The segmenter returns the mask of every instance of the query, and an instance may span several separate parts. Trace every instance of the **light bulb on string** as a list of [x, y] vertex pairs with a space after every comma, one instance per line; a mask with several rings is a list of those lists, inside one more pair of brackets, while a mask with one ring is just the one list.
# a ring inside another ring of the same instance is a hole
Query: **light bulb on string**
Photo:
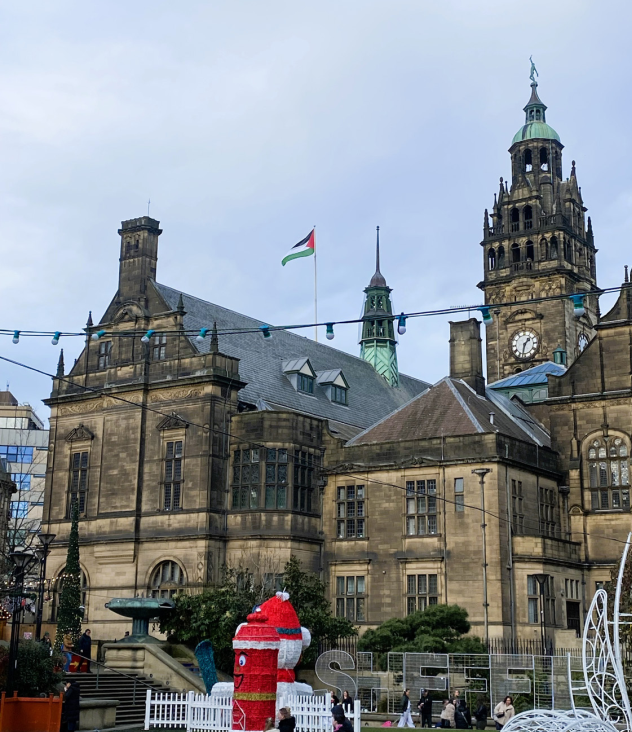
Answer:
[[196, 339], [197, 342], [203, 342], [207, 334], [209, 329], [207, 328], [201, 328], [201, 329]]
[[146, 334], [141, 338], [141, 342], [148, 344], [150, 342], [151, 338], [155, 331], [151, 329], [146, 332]]
[[402, 312], [398, 318], [398, 325], [397, 330], [400, 335], [404, 335], [406, 332], [406, 322], [407, 318], [405, 316], [403, 312]]
[[329, 341], [334, 339], [334, 323], [326, 323], [326, 337]]
[[487, 326], [491, 325], [493, 322], [493, 318], [490, 307], [484, 306], [477, 309], [481, 314], [483, 319], [483, 323]]
[[103, 330], [99, 330], [92, 334], [91, 339], [96, 341], [103, 337], [107, 331]]
[[584, 301], [585, 295], [583, 294], [574, 294], [576, 295], [571, 295], [569, 299], [573, 302], [573, 313], [576, 318], [582, 317], [585, 313]]
[[15, 344], [19, 344], [20, 332], [19, 330], [15, 330], [13, 335], [12, 342]]
[[270, 330], [270, 326], [266, 324], [259, 326], [259, 328], [263, 334], [264, 338], [270, 338], [271, 336]]
[[52, 345], [58, 345], [61, 334], [59, 331], [56, 331], [51, 341]]

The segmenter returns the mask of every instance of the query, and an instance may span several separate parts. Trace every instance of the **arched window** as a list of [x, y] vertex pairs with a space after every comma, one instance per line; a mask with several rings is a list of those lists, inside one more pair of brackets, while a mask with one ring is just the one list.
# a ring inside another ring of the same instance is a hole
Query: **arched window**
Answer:
[[547, 247], [547, 243], [546, 239], [542, 239], [540, 242], [540, 260], [543, 261], [547, 259], [548, 257]]
[[564, 257], [568, 262], [572, 263], [572, 246], [570, 242], [565, 237], [564, 242]]
[[496, 267], [496, 254], [494, 249], [490, 248], [488, 252], [488, 268], [490, 271], [495, 269]]
[[524, 158], [525, 166], [524, 168], [526, 172], [530, 172], [532, 169], [532, 154], [531, 150], [527, 149], [524, 154]]
[[511, 211], [511, 231], [519, 231], [519, 223], [520, 219], [519, 212], [517, 208], [513, 208]]
[[558, 241], [556, 237], [552, 236], [550, 240], [550, 258], [555, 260], [558, 256]]
[[503, 268], [505, 265], [505, 251], [503, 245], [499, 246], [497, 254], [498, 268]]
[[138, 251], [139, 249], [139, 241], [138, 237], [135, 241], [135, 250]]
[[516, 263], [520, 262], [521, 258], [520, 245], [516, 242], [514, 242], [511, 247], [512, 263]]
[[[51, 616], [50, 618], [51, 622], [56, 622], [60, 604], [61, 594], [66, 576], [64, 567], [58, 574], [55, 581], [52, 595]], [[87, 577], [84, 571], [81, 569], [81, 605], [85, 608], [83, 618], [84, 621], [88, 621], [88, 592], [89, 590]]]
[[529, 261], [534, 261], [535, 257], [534, 256], [534, 247], [533, 242], [529, 240], [526, 244], [526, 260]]
[[181, 590], [185, 584], [185, 580], [184, 571], [177, 562], [169, 560], [162, 562], [156, 566], [152, 573], [147, 593], [148, 597], [159, 598], [171, 598]]
[[593, 510], [620, 509], [630, 510], [629, 471], [629, 447], [624, 437], [612, 436], [608, 438], [598, 438], [591, 440], [588, 450], [589, 482], [591, 490], [591, 506]]
[[534, 111], [533, 109], [529, 111], [529, 121], [533, 121], [534, 119]]
[[536, 110], [536, 120], [540, 120], [541, 118], [541, 112], [538, 108], [538, 110]]
[[549, 166], [548, 165], [548, 150], [544, 147], [540, 149], [540, 168], [544, 171], [548, 171]]
[[524, 226], [525, 229], [531, 229], [533, 225], [533, 212], [531, 206], [525, 206], [523, 210]]

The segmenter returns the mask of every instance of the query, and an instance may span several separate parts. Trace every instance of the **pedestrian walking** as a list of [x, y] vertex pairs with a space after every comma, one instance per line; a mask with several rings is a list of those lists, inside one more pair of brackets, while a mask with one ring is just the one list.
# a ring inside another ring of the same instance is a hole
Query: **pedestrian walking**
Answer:
[[[92, 642], [90, 629], [86, 629], [80, 638], [78, 644], [78, 651], [81, 656], [85, 657], [86, 668], [86, 672], [90, 673], [91, 646]], [[83, 658], [80, 667], [84, 664]]]
[[473, 716], [476, 721], [476, 730], [483, 730], [486, 728], [488, 715], [488, 707], [481, 698]]
[[397, 727], [402, 727], [406, 726], [414, 729], [414, 723], [412, 719], [410, 700], [410, 689], [406, 689], [402, 695], [400, 712], [401, 712]]
[[420, 698], [418, 705], [417, 704], [420, 714], [422, 728], [426, 727], [431, 728], [432, 726], [432, 700], [427, 689], [423, 689]]
[[496, 705], [493, 716], [497, 730], [501, 730], [506, 723], [515, 715], [515, 710], [513, 706], [513, 701], [511, 696], [507, 696], [503, 701]]

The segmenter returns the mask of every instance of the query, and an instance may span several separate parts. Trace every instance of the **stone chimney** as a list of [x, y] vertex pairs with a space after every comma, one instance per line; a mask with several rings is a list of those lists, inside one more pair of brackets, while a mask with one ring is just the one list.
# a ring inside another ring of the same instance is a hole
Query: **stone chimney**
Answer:
[[475, 317], [465, 321], [450, 322], [450, 376], [457, 379], [461, 379], [465, 382], [480, 395], [485, 396], [485, 380], [483, 375], [482, 352], [482, 342], [480, 334], [480, 323]]

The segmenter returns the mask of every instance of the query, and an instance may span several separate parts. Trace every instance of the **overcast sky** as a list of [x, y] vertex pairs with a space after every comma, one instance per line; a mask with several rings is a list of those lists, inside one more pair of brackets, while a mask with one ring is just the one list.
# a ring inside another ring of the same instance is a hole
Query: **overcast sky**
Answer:
[[[599, 285], [619, 285], [629, 256], [632, 221], [632, 166], [630, 142], [631, 4], [625, 1], [533, 0], [527, 4], [500, 0], [320, 0], [316, 2], [267, 0], [22, 2], [0, 1], [0, 176], [1, 328], [79, 331], [91, 309], [97, 322], [117, 288], [120, 221], [150, 213], [162, 223], [157, 281], [275, 324], [313, 320], [313, 262], [301, 259], [281, 268], [281, 256], [317, 224], [320, 320], [357, 318], [374, 265], [375, 225], [381, 228], [382, 266], [398, 312], [481, 302], [482, 257], [480, 245], [484, 208], [491, 208], [499, 176], [510, 177], [508, 148], [523, 119], [529, 92], [529, 55], [539, 68], [539, 95], [548, 106], [547, 119], [563, 141], [565, 178], [573, 158], [595, 231]], [[448, 371], [448, 317], [411, 320], [398, 350], [401, 371], [434, 382]], [[0, 361], [0, 383], [47, 418], [49, 412], [40, 401], [50, 392], [50, 379]], [[17, 346], [2, 336], [0, 354], [53, 373], [60, 351], [46, 339], [22, 339]], [[334, 346], [358, 354], [357, 326], [337, 327]], [[62, 340], [68, 365], [78, 355], [81, 343]]]

